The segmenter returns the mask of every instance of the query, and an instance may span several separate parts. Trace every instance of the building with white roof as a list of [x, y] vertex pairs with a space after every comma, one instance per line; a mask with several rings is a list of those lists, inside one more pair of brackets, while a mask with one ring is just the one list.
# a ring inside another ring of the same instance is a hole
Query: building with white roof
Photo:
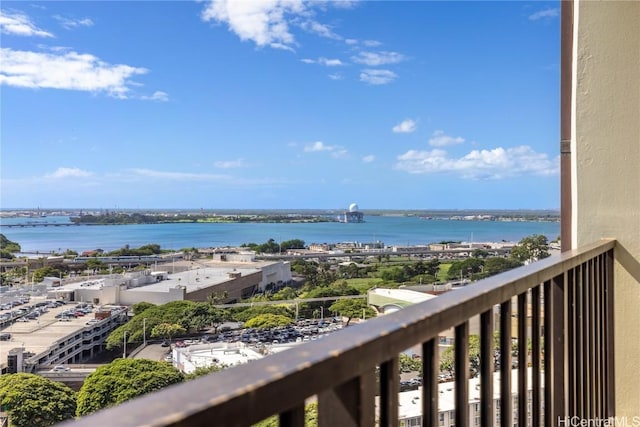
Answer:
[[288, 349], [302, 343], [292, 343], [270, 344], [264, 345], [260, 347], [250, 346], [241, 342], [217, 342], [219, 343], [199, 344], [191, 345], [184, 347], [175, 347], [172, 352], [172, 362], [175, 367], [181, 371], [187, 374], [194, 372], [198, 368], [205, 368], [214, 365], [218, 365], [228, 367], [245, 364], [253, 360], [259, 359], [267, 355], [277, 353]]
[[196, 268], [174, 273], [148, 270], [104, 277], [66, 285], [49, 290], [51, 297], [102, 304], [131, 305], [144, 301], [159, 305], [178, 300], [205, 301], [211, 295], [225, 296], [220, 303], [230, 303], [251, 297], [257, 293], [287, 285], [292, 281], [290, 263], [282, 261], [254, 261], [237, 263], [223, 262], [202, 263]]
[[[409, 427], [422, 426], [422, 388], [399, 393], [399, 425], [403, 427]], [[438, 402], [440, 427], [455, 427], [455, 382], [446, 382], [438, 384], [439, 395]], [[480, 402], [480, 377], [469, 379], [469, 426], [480, 426], [481, 407]], [[500, 373], [495, 371], [493, 376], [494, 406], [494, 417], [496, 425], [500, 424]], [[518, 397], [517, 369], [513, 369], [511, 378], [512, 392], [513, 426], [517, 425], [518, 421], [517, 405]], [[531, 422], [532, 390], [532, 369], [528, 368], [527, 392], [528, 406], [528, 426]], [[544, 381], [543, 373], [539, 373], [542, 386]], [[376, 405], [380, 405], [377, 400]]]

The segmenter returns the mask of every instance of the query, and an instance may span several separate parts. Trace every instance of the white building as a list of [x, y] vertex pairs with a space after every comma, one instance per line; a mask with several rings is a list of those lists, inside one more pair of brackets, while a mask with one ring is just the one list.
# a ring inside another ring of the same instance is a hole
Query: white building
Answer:
[[301, 343], [268, 344], [261, 347], [250, 346], [241, 342], [228, 343], [224, 342], [201, 344], [196, 344], [183, 347], [175, 347], [172, 352], [172, 362], [175, 367], [181, 371], [187, 374], [194, 372], [198, 368], [205, 368], [214, 365], [229, 367], [240, 365], [259, 359], [267, 355], [277, 353], [288, 349]]
[[143, 301], [159, 305], [178, 300], [205, 301], [211, 294], [227, 296], [219, 302], [224, 303], [236, 302], [264, 291], [288, 285], [292, 280], [290, 263], [282, 261], [255, 261], [234, 263], [228, 262], [210, 262], [189, 270], [174, 273], [147, 270], [140, 272], [132, 272], [121, 275], [112, 275], [49, 289], [50, 298], [62, 298], [68, 300], [83, 301], [98, 304], [132, 305]]
[[[415, 427], [422, 426], [422, 388], [416, 390], [399, 393], [399, 426], [404, 427]], [[439, 427], [455, 427], [455, 399], [454, 382], [447, 382], [438, 384], [439, 394], [438, 406], [439, 410]], [[469, 382], [469, 426], [475, 427], [480, 425], [481, 408], [480, 401], [480, 378], [471, 378]], [[500, 372], [495, 372], [493, 376], [494, 405], [494, 417], [496, 425], [500, 425]], [[518, 426], [518, 397], [517, 370], [512, 370], [512, 376], [511, 380], [512, 390], [513, 426]], [[528, 425], [531, 425], [532, 383], [532, 369], [528, 368], [528, 389], [527, 398], [528, 418]], [[543, 387], [543, 371], [540, 380]], [[543, 407], [540, 412], [543, 413]]]

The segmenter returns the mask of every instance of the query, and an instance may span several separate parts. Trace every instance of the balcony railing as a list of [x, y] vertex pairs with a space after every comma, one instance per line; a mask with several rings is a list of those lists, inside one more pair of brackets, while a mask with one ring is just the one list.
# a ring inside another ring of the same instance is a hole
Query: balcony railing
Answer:
[[[305, 400], [316, 397], [318, 405], [318, 425], [323, 426], [398, 426], [399, 353], [418, 344], [422, 349], [422, 422], [424, 426], [438, 426], [438, 380], [439, 368], [438, 335], [444, 330], [455, 327], [455, 426], [469, 426], [469, 350], [470, 319], [479, 315], [480, 349], [480, 390], [481, 426], [495, 426], [496, 404], [493, 387], [494, 363], [494, 324], [498, 324], [500, 361], [499, 410], [498, 423], [503, 426], [556, 425], [558, 417], [579, 417], [583, 419], [603, 419], [614, 415], [613, 335], [613, 262], [615, 241], [603, 241], [580, 249], [563, 253], [473, 284], [430, 300], [368, 321], [260, 360], [165, 389], [80, 419], [72, 424], [83, 426], [249, 426], [272, 415], [278, 415], [280, 426], [304, 426]], [[517, 339], [517, 406], [512, 408], [512, 337]], [[494, 314], [498, 312], [499, 322], [494, 322]], [[528, 369], [533, 373], [528, 385]]]

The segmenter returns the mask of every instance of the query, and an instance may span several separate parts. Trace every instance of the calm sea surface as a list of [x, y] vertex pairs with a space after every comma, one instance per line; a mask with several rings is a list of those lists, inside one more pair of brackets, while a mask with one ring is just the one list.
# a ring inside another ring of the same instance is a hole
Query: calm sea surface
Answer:
[[307, 243], [369, 242], [380, 241], [386, 245], [420, 245], [444, 240], [481, 242], [486, 241], [515, 241], [532, 234], [544, 234], [551, 240], [560, 234], [560, 224], [556, 222], [515, 222], [427, 220], [409, 216], [365, 216], [365, 223], [319, 223], [301, 224], [286, 223], [178, 224], [67, 226], [9, 227], [5, 225], [20, 223], [70, 223], [69, 217], [48, 217], [39, 218], [3, 218], [0, 227], [0, 231], [10, 240], [20, 244], [24, 252], [47, 252], [71, 249], [79, 252], [98, 248], [108, 251], [128, 245], [133, 248], [152, 243], [158, 244], [165, 249], [177, 249], [189, 247], [203, 247], [236, 246], [245, 243], [262, 243], [271, 238], [277, 241], [300, 239]]

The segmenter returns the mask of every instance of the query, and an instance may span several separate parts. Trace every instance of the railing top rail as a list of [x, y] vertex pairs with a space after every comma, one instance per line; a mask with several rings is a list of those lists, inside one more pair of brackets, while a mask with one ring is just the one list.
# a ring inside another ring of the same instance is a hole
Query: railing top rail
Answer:
[[221, 420], [223, 425], [250, 425], [271, 415], [291, 409], [309, 397], [358, 376], [410, 347], [436, 337], [442, 331], [459, 324], [501, 303], [614, 248], [616, 240], [605, 240], [574, 250], [568, 251], [511, 271], [479, 281], [470, 286], [342, 330], [320, 340], [312, 341], [274, 355], [182, 384], [176, 385], [81, 419], [74, 424], [83, 426], [110, 425], [116, 419], [119, 426], [206, 426]]

